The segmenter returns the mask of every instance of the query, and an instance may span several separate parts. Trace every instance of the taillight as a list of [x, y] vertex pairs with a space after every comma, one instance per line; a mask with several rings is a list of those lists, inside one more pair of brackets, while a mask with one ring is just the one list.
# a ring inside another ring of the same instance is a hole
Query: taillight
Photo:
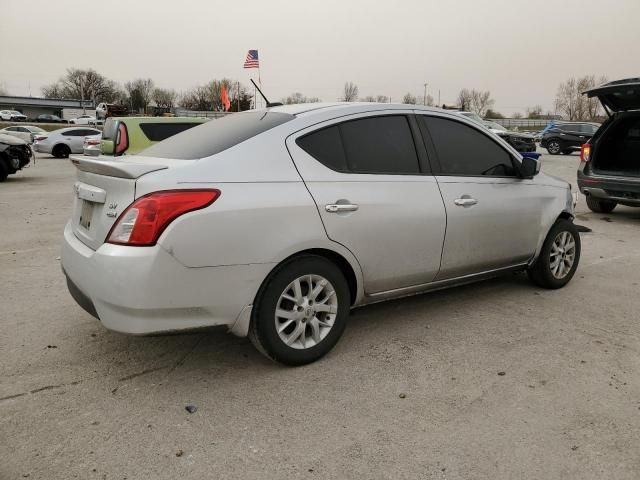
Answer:
[[88, 139], [84, 141], [84, 145], [88, 146], [93, 145], [99, 145], [101, 142], [101, 140], [93, 139]]
[[121, 155], [127, 150], [128, 146], [128, 133], [127, 128], [125, 124], [119, 121], [116, 137], [116, 143], [114, 151], [115, 155]]
[[211, 190], [173, 190], [154, 192], [141, 197], [135, 201], [121, 214], [109, 233], [107, 237], [107, 243], [135, 246], [150, 246], [155, 244], [162, 233], [170, 223], [178, 217], [186, 213], [205, 208], [213, 203], [221, 194], [220, 190], [215, 189]]
[[580, 157], [582, 162], [588, 162], [589, 160], [590, 155], [591, 145], [587, 143], [588, 144], [583, 144], [581, 147]]
[[47, 138], [47, 136], [39, 135], [40, 136], [35, 136], [34, 139], [36, 141], [41, 141]]

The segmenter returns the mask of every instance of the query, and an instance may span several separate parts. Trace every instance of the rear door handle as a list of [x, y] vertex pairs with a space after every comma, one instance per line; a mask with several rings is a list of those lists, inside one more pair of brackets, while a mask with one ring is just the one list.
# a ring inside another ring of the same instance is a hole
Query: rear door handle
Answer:
[[356, 204], [329, 204], [325, 206], [325, 210], [330, 213], [349, 212], [358, 210], [359, 206]]
[[474, 205], [478, 203], [479, 202], [475, 199], [462, 197], [464, 198], [459, 198], [454, 200], [455, 205], [465, 207], [469, 207]]

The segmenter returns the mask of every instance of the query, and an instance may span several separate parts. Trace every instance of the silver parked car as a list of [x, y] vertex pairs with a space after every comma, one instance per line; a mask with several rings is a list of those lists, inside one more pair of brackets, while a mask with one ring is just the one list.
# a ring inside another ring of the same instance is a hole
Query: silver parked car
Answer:
[[130, 157], [71, 157], [78, 171], [72, 217], [65, 228], [62, 264], [70, 292], [80, 305], [110, 329], [131, 334], [144, 334], [226, 324], [235, 335], [249, 336], [259, 350], [275, 360], [292, 365], [312, 362], [328, 352], [342, 335], [351, 307], [460, 284], [512, 271], [526, 270], [534, 283], [547, 288], [561, 288], [574, 276], [580, 256], [580, 239], [573, 220], [573, 200], [568, 183], [539, 172], [538, 161], [520, 156], [511, 146], [483, 126], [460, 115], [425, 107], [384, 104], [310, 104], [285, 106], [233, 114], [187, 130]]
[[101, 134], [100, 130], [86, 127], [67, 127], [36, 136], [33, 147], [36, 152], [50, 154], [58, 158], [68, 157], [71, 153], [83, 153], [84, 138], [88, 136]]
[[36, 136], [46, 134], [48, 133], [42, 128], [36, 126], [26, 125], [21, 125], [19, 126], [10, 126], [0, 130], [0, 133], [14, 136], [28, 143], [32, 143]]

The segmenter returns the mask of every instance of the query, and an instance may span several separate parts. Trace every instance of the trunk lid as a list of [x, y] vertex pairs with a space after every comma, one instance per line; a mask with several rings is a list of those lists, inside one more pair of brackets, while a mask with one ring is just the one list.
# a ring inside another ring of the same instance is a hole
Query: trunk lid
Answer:
[[77, 180], [74, 185], [74, 196], [71, 220], [73, 231], [77, 238], [89, 247], [95, 250], [103, 244], [111, 228], [122, 211], [135, 200], [136, 180], [146, 174], [168, 168], [170, 161], [161, 159], [139, 157], [135, 159], [121, 159], [115, 160], [111, 157], [95, 157], [73, 156], [69, 158], [77, 169]]
[[607, 110], [614, 112], [634, 110], [640, 109], [640, 78], [629, 78], [610, 82], [583, 92], [586, 95], [590, 98], [596, 96]]

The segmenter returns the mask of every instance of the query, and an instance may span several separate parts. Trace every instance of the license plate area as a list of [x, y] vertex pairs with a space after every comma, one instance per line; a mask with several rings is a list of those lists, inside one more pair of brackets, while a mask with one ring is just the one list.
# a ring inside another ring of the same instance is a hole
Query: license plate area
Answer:
[[93, 215], [94, 203], [86, 200], [82, 200], [81, 211], [79, 221], [79, 225], [86, 230], [90, 230]]

